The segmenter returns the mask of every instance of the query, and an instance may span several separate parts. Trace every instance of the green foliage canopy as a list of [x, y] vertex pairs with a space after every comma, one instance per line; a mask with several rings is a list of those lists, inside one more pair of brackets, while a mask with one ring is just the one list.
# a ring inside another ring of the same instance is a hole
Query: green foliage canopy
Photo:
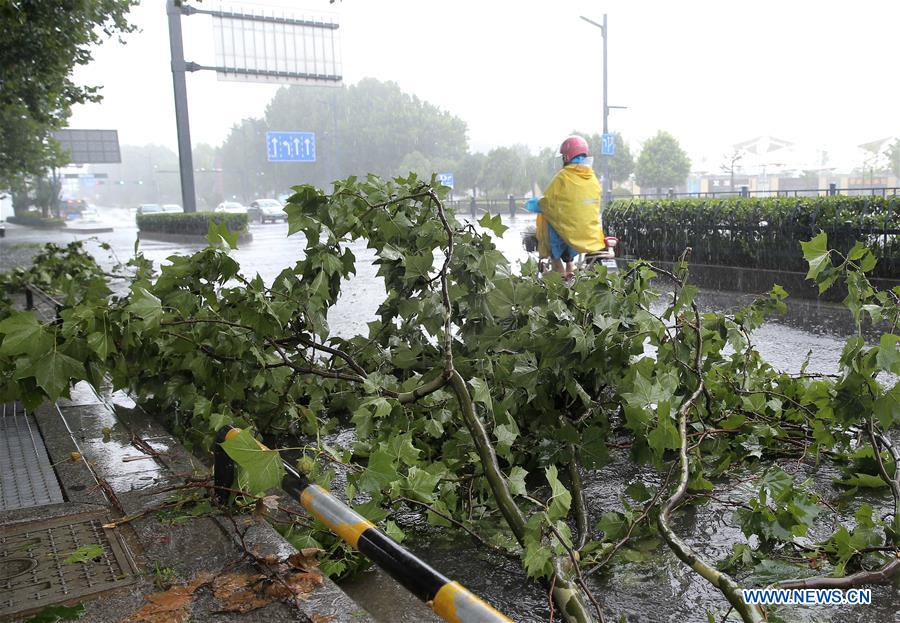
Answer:
[[65, 157], [50, 136], [51, 132], [64, 126], [74, 104], [99, 101], [101, 97], [98, 87], [76, 85], [70, 75], [75, 66], [88, 64], [92, 59], [91, 47], [114, 35], [130, 32], [134, 27], [127, 22], [127, 13], [138, 0], [96, 0], [64, 3], [35, 0], [0, 3], [0, 30], [3, 34], [3, 44], [0, 48], [0, 187], [13, 186], [15, 178], [25, 175], [41, 175], [46, 168], [66, 162]]

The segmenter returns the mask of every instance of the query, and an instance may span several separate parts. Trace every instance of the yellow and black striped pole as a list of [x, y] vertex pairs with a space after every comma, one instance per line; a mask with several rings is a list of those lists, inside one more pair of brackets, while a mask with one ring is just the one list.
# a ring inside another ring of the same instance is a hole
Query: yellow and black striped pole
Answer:
[[[511, 623], [511, 620], [456, 582], [450, 580], [386, 535], [370, 522], [322, 488], [310, 482], [286, 462], [283, 462], [286, 472], [282, 482], [282, 490], [298, 498], [305, 509], [331, 529], [336, 535], [366, 556], [432, 609], [441, 618], [451, 623]], [[230, 488], [234, 480], [234, 464], [221, 447], [221, 443], [239, 433], [241, 429], [225, 426], [218, 431], [215, 447], [215, 484], [219, 487]], [[220, 500], [228, 499], [228, 490], [218, 489]]]

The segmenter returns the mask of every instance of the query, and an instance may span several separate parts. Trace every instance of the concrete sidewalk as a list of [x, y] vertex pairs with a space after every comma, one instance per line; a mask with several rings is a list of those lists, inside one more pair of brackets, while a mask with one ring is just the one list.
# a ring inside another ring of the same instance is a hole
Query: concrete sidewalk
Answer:
[[[242, 621], [338, 623], [371, 621], [370, 616], [333, 583], [310, 566], [292, 576], [304, 581], [303, 599], [275, 600], [247, 613], [223, 612], [223, 594], [242, 596], [241, 578], [258, 575], [262, 567], [249, 560], [244, 548], [263, 558], [282, 560], [297, 552], [265, 520], [251, 516], [229, 517], [217, 516], [181, 517], [171, 524], [156, 509], [173, 496], [167, 488], [184, 483], [187, 478], [209, 475], [209, 469], [190, 454], [158, 423], [121, 394], [105, 393], [99, 396], [83, 382], [73, 388], [71, 399], [44, 405], [32, 414], [64, 499], [42, 497], [39, 504], [0, 512], [0, 621], [19, 620], [51, 603], [84, 604], [84, 621], [101, 623], [125, 621], [153, 623], [169, 622]], [[103, 527], [125, 516], [145, 513], [114, 528]], [[167, 588], [193, 583], [199, 587], [165, 592]], [[154, 615], [156, 601], [163, 604]]]

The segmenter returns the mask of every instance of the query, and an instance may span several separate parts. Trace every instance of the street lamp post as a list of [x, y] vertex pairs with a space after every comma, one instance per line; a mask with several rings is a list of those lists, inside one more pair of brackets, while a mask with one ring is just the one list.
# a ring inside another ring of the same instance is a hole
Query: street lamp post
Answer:
[[[607, 60], [607, 42], [608, 34], [607, 15], [603, 14], [602, 24], [594, 21], [584, 16], [579, 17], [588, 23], [601, 29], [603, 41], [603, 134], [608, 135], [608, 116], [610, 107], [608, 103]], [[603, 194], [602, 202], [604, 207], [609, 205], [611, 197], [611, 182], [609, 172], [609, 164], [610, 156], [603, 156], [603, 186], [602, 190]]]

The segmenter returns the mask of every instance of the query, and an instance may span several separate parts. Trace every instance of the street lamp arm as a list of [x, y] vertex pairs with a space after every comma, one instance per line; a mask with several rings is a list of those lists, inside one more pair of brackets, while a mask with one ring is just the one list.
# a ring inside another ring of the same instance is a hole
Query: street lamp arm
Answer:
[[579, 16], [580, 18], [581, 19], [603, 30], [604, 26], [584, 16]]

